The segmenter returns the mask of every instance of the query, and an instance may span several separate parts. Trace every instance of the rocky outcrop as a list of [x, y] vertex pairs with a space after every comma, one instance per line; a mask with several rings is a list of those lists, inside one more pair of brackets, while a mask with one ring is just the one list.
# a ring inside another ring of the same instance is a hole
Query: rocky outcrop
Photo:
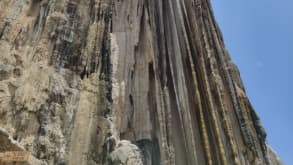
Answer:
[[91, 165], [95, 164], [118, 165], [132, 165], [136, 164], [153, 165], [166, 164], [189, 165], [194, 164], [249, 165], [276, 164], [279, 160], [266, 143], [266, 134], [246, 95], [237, 67], [233, 64], [225, 48], [222, 36], [214, 19], [209, 0], [172, 0], [166, 1], [143, 0], [0, 0], [0, 128], [6, 131], [4, 140], [0, 140], [1, 151], [10, 151], [15, 149], [14, 145], [4, 145], [11, 139], [38, 161], [49, 165]]
[[37, 159], [26, 151], [25, 150], [19, 143], [10, 137], [8, 133], [4, 130], [0, 129], [0, 145], [1, 143], [0, 150], [0, 163], [4, 163], [6, 165], [11, 165], [14, 163], [9, 161], [11, 160], [14, 161], [18, 161], [18, 164], [25, 165], [37, 164], [40, 165], [46, 165], [46, 163], [45, 161], [41, 161]]

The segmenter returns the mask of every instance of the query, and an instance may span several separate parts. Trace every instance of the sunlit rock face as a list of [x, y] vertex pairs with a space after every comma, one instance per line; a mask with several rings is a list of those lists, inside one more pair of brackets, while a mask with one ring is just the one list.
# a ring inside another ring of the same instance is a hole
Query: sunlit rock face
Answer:
[[233, 63], [224, 47], [223, 38], [214, 19], [209, 0], [37, 0], [0, 0], [0, 152], [13, 151], [29, 152], [34, 161], [28, 161], [27, 164], [68, 165], [215, 165], [277, 165], [281, 163], [278, 157], [266, 144], [266, 134], [246, 95], [237, 67]]

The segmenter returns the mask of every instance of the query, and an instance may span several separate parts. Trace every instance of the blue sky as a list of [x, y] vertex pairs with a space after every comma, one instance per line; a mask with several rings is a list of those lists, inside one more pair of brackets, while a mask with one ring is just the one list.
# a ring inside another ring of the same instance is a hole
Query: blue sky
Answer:
[[254, 107], [259, 115], [268, 135], [268, 142], [279, 155], [285, 164], [289, 165], [293, 165], [293, 73], [293, 0], [250, 0], [241, 1], [231, 0], [211, 0], [214, 8], [214, 13], [222, 31], [224, 36], [226, 46], [230, 53], [233, 60], [238, 66], [240, 70], [242, 78], [246, 87], [247, 93]]

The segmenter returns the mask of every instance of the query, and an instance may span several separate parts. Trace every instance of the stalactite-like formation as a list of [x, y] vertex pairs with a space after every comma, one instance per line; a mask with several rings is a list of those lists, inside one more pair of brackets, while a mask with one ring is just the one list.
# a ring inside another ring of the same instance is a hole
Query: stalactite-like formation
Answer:
[[31, 159], [25, 160], [27, 164], [70, 165], [176, 165], [269, 165], [282, 164], [278, 158], [266, 143], [266, 134], [246, 95], [238, 70], [231, 60], [224, 46], [223, 38], [214, 18], [209, 0], [37, 0], [0, 0], [0, 152], [19, 151], [29, 153]]

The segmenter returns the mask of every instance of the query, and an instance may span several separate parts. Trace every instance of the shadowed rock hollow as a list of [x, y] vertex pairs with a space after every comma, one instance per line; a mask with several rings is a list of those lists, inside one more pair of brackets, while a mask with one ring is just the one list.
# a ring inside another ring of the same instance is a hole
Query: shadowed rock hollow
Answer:
[[236, 66], [232, 62], [224, 46], [223, 38], [214, 19], [209, 0], [31, 0], [0, 0], [0, 152], [13, 151], [28, 151], [32, 160], [26, 164], [71, 165], [214, 165], [277, 165], [282, 163], [266, 143], [266, 134], [258, 118], [247, 97]]

